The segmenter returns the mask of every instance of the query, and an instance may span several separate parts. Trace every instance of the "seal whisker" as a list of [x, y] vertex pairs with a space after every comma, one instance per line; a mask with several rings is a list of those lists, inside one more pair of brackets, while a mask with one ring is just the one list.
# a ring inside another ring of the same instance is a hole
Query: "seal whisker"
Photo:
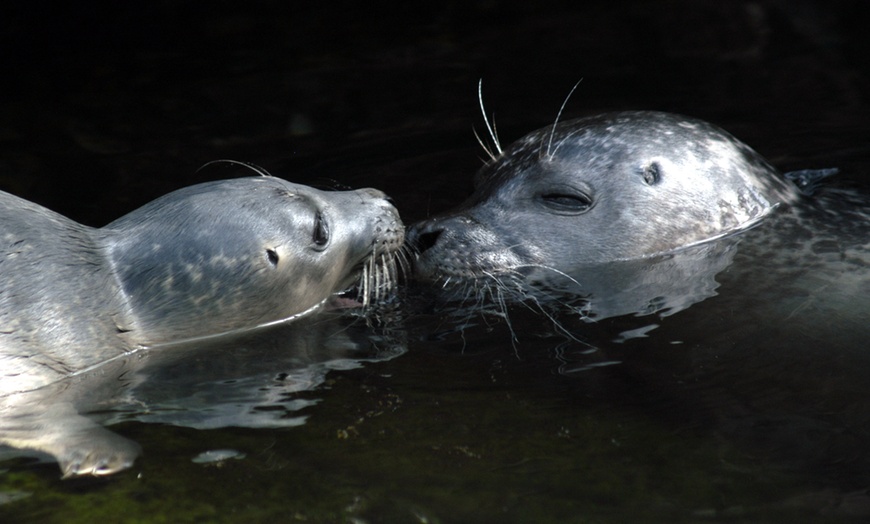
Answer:
[[195, 172], [195, 174], [212, 164], [225, 163], [237, 165], [250, 169], [262, 176], [267, 177], [272, 176], [267, 170], [253, 163], [228, 159], [218, 159], [207, 162], [198, 168]]
[[[558, 289], [550, 293], [547, 288], [529, 283], [519, 272], [513, 274], [519, 300], [528, 307], [528, 302], [533, 303], [538, 309], [534, 310], [546, 315], [559, 328], [557, 320], [549, 314], [540, 299], [545, 299], [562, 307], [577, 313], [581, 318], [591, 321], [587, 311], [572, 304], [568, 301], [561, 298], [565, 293], [558, 293]], [[579, 288], [583, 287], [578, 280], [566, 273], [553, 267], [541, 264], [529, 264], [515, 267], [513, 269], [529, 267], [544, 269], [562, 277]], [[578, 298], [577, 292], [567, 292], [567, 296]]]
[[555, 135], [557, 125], [565, 108], [568, 101], [582, 81], [582, 77], [572, 88], [564, 99], [555, 119], [552, 125], [549, 139], [547, 143], [546, 158], [551, 157], [552, 151], [552, 145]]
[[382, 254], [381, 257], [381, 269], [384, 293], [383, 292], [381, 300], [385, 300], [394, 289], [395, 278], [391, 268], [394, 266], [391, 264], [391, 260]]
[[503, 151], [497, 136], [492, 125], [491, 125], [486, 113], [484, 106], [482, 95], [482, 79], [479, 80], [478, 90], [479, 102], [482, 115], [487, 128], [492, 139], [495, 147], [500, 156], [503, 152]]
[[[477, 141], [481, 146], [491, 161], [496, 161], [497, 157], [487, 145], [480, 136], [476, 130], [476, 129], [472, 128], [473, 133]], [[489, 164], [489, 161], [484, 162]]]
[[379, 289], [378, 282], [378, 274], [376, 262], [376, 255], [373, 254], [368, 260], [370, 280], [371, 280], [370, 293], [370, 304], [375, 304], [378, 300]]
[[398, 264], [398, 268], [401, 272], [401, 277], [406, 278], [412, 274], [411, 264], [409, 260], [410, 255], [407, 251], [411, 250], [407, 244], [403, 244], [402, 248], [396, 252], [394, 262]]
[[[591, 347], [595, 347], [581, 340], [559, 322], [553, 313], [551, 313], [551, 308], [546, 308], [540, 301], [538, 297], [533, 294], [527, 294], [523, 303], [529, 307], [527, 303], [531, 302], [536, 308], [534, 311], [544, 315], [561, 334], [574, 341]], [[589, 319], [581, 309], [574, 308], [562, 301], [556, 300], [559, 305], [566, 307], [571, 311], [578, 313], [584, 319]]]
[[369, 268], [369, 276], [371, 280], [370, 293], [370, 304], [377, 300], [378, 288], [378, 276], [376, 264], [376, 255], [373, 254], [368, 260]]
[[[523, 307], [534, 314], [540, 314], [550, 321], [555, 332], [573, 341], [589, 347], [594, 347], [579, 338], [560, 322], [554, 312], [564, 310], [576, 313], [584, 320], [591, 320], [584, 309], [568, 302], [556, 295], [529, 283], [524, 275], [515, 269], [525, 267], [542, 267], [548, 270], [555, 268], [534, 264], [513, 268], [499, 268], [495, 270], [480, 270], [478, 277], [457, 280], [451, 275], [441, 276], [443, 290], [453, 283], [455, 287], [445, 299], [449, 301], [458, 301], [462, 306], [458, 309], [464, 314], [463, 321], [466, 325], [476, 314], [489, 325], [488, 318], [495, 317], [504, 321], [511, 335], [511, 342], [516, 352], [519, 336], [513, 325], [510, 313], [510, 305]], [[564, 277], [576, 283], [569, 275]], [[558, 270], [554, 270], [558, 274], [565, 274]]]
[[369, 283], [368, 266], [367, 264], [362, 267], [362, 271], [360, 279], [360, 296], [361, 294], [363, 308], [366, 308], [368, 305], [369, 289]]
[[526, 264], [524, 265], [518, 265], [513, 267], [513, 269], [528, 268], [534, 268], [543, 269], [565, 278], [565, 279], [581, 288], [582, 286], [578, 280], [566, 273], [554, 267], [542, 264]]
[[377, 298], [380, 303], [385, 299], [387, 290], [389, 286], [385, 278], [387, 275], [384, 257], [383, 255], [379, 255], [379, 260], [376, 264], [376, 278]]
[[384, 262], [386, 273], [386, 281], [388, 285], [388, 291], [392, 292], [396, 289], [398, 280], [397, 267], [395, 261], [395, 257], [385, 258]]
[[400, 250], [384, 253], [373, 253], [363, 262], [359, 282], [357, 286], [357, 297], [365, 311], [379, 303], [386, 302], [391, 294], [396, 290], [399, 279], [399, 272], [403, 258]]
[[391, 277], [393, 288], [397, 288], [401, 277], [400, 273], [404, 271], [400, 268], [400, 264], [397, 262], [401, 260], [401, 252], [397, 251], [395, 255], [389, 258], [389, 262], [391, 271]]
[[373, 291], [372, 300], [373, 304], [381, 302], [384, 296], [383, 283], [383, 272], [379, 260], [379, 255], [373, 255], [371, 259], [373, 279], [373, 285], [372, 287]]
[[395, 269], [395, 263], [391, 260], [385, 260], [385, 274], [386, 290], [389, 292], [393, 292], [396, 288], [395, 284], [397, 280]]
[[498, 309], [499, 315], [504, 321], [507, 327], [511, 337], [511, 343], [517, 358], [519, 358], [517, 345], [519, 341], [517, 334], [510, 319], [509, 312], [508, 302], [505, 297], [505, 292], [509, 290], [504, 282], [493, 274], [487, 274], [490, 278], [493, 285], [487, 286], [488, 291], [491, 298]]
[[400, 279], [399, 272], [400, 274], [399, 267], [397, 261], [400, 257], [398, 252], [393, 256], [388, 258], [386, 261], [389, 272], [389, 279], [392, 287], [394, 290], [397, 286]]
[[383, 283], [383, 274], [382, 267], [380, 264], [380, 255], [374, 254], [371, 258], [373, 281], [372, 290], [373, 288], [372, 303], [378, 303], [382, 301], [384, 296]]

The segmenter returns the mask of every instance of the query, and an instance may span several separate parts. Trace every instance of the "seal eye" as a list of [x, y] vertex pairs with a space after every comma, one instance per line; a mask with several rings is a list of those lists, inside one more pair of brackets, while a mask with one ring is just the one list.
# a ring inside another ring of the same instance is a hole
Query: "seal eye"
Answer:
[[593, 199], [588, 195], [581, 192], [568, 194], [566, 193], [549, 193], [541, 195], [541, 199], [546, 207], [558, 213], [567, 214], [580, 214], [589, 210], [593, 204]]
[[312, 240], [317, 247], [323, 247], [329, 242], [329, 230], [327, 222], [323, 217], [322, 213], [318, 212], [315, 215], [313, 235]]
[[661, 168], [658, 162], [653, 162], [643, 168], [642, 173], [643, 180], [646, 185], [651, 186], [656, 184], [660, 181], [661, 177]]

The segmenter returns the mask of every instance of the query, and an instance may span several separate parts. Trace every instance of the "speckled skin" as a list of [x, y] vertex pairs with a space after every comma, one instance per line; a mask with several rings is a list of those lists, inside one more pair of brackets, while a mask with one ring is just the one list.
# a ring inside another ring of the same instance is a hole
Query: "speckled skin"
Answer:
[[567, 121], [534, 132], [516, 142], [476, 174], [474, 194], [458, 209], [415, 225], [409, 232], [409, 241], [420, 250], [414, 269], [422, 279], [473, 278], [501, 271], [520, 272], [524, 267], [541, 266], [567, 272], [581, 265], [646, 257], [705, 242], [751, 227], [779, 205], [795, 202], [800, 192], [753, 150], [719, 128], [697, 119], [657, 112], [620, 112]]
[[[313, 308], [357, 279], [360, 267], [373, 253], [394, 252], [403, 242], [403, 228], [396, 211], [376, 189], [327, 193], [267, 176], [210, 182], [185, 188], [159, 198], [100, 229], [89, 228], [30, 202], [0, 191], [0, 396], [35, 389], [139, 348], [251, 328], [297, 315]], [[317, 216], [328, 232], [328, 240], [315, 239]]]
[[390, 255], [402, 245], [405, 232], [396, 211], [376, 189], [328, 193], [267, 176], [211, 182], [185, 188], [162, 197], [100, 229], [86, 227], [28, 201], [0, 191], [0, 444], [49, 453], [57, 460], [65, 477], [110, 474], [130, 467], [140, 452], [139, 445], [111, 432], [79, 413], [79, 404], [92, 406], [115, 395], [146, 355], [132, 353], [141, 348], [239, 332], [305, 314], [359, 278], [361, 266], [376, 255]]

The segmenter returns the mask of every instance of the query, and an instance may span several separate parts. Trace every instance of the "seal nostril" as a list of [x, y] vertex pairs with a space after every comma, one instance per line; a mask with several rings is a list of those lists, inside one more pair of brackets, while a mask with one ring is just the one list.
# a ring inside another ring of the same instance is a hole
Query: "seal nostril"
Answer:
[[279, 260], [279, 256], [276, 250], [272, 249], [266, 249], [266, 255], [269, 262], [273, 267], [277, 267]]
[[424, 252], [433, 247], [434, 247], [443, 231], [444, 230], [437, 230], [420, 234], [416, 237], [414, 243], [420, 253]]

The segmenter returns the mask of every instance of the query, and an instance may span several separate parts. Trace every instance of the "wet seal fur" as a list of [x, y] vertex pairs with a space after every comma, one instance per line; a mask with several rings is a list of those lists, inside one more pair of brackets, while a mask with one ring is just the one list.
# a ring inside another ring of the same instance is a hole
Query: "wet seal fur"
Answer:
[[414, 225], [409, 232], [409, 243], [416, 248], [415, 275], [425, 280], [443, 281], [484, 278], [502, 274], [520, 275], [533, 268], [567, 273], [580, 266], [656, 256], [730, 235], [754, 226], [780, 205], [795, 203], [801, 194], [795, 185], [779, 176], [774, 168], [755, 151], [720, 128], [698, 119], [658, 112], [632, 111], [606, 114], [559, 123], [534, 132], [516, 142], [476, 174], [474, 194], [456, 210]]
[[[281, 322], [314, 310], [335, 293], [351, 287], [362, 275], [367, 297], [382, 294], [396, 279], [396, 254], [404, 241], [404, 229], [395, 209], [377, 189], [327, 192], [268, 176], [206, 182], [170, 193], [99, 229], [84, 226], [27, 200], [0, 191], [0, 416], [9, 416], [31, 391], [83, 373], [144, 348], [223, 335]], [[44, 440], [22, 444], [56, 455], [66, 476], [109, 473], [130, 465], [134, 450], [122, 456], [65, 456], [64, 435], [46, 434]], [[14, 446], [21, 444], [0, 435], [0, 442]]]

